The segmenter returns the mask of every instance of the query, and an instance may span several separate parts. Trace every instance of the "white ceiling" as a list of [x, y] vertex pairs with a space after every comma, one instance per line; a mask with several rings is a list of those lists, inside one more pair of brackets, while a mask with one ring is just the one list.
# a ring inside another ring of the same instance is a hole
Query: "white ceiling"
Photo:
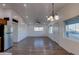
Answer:
[[[22, 16], [24, 20], [26, 23], [31, 23], [35, 24], [35, 21], [38, 20], [43, 24], [46, 23], [48, 23], [47, 20], [46, 16], [49, 16], [51, 14], [52, 8], [52, 4], [50, 3], [30, 3], [26, 4], [27, 6], [25, 8], [23, 3], [14, 3], [12, 4], [7, 4], [10, 5], [12, 9], [14, 9], [19, 15], [20, 13], [21, 18]], [[62, 3], [55, 3], [55, 10], [57, 10], [57, 11], [64, 7], [64, 6], [68, 4]], [[27, 17], [26, 18], [26, 16], [27, 16]]]

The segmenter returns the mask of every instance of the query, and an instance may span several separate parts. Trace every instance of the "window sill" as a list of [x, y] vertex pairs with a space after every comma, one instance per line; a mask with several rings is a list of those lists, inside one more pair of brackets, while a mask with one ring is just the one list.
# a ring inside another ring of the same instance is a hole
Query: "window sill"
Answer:
[[70, 40], [75, 41], [79, 43], [79, 39], [77, 39], [69, 37], [64, 36], [64, 38]]

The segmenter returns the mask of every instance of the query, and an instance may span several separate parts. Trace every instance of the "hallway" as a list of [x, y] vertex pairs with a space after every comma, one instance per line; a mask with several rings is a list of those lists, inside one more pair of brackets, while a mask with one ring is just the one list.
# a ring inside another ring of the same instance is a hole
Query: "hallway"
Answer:
[[12, 54], [15, 55], [67, 55], [71, 54], [69, 53], [59, 46], [58, 44], [47, 37], [29, 37], [27, 38], [26, 38], [22, 41], [18, 43], [14, 44], [13, 48], [12, 49]]

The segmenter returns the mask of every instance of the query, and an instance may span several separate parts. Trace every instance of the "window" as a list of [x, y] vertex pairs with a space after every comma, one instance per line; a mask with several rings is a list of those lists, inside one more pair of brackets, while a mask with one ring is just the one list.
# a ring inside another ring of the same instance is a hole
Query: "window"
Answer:
[[79, 39], [79, 18], [74, 18], [76, 19], [72, 19], [65, 21], [65, 32], [66, 36], [72, 38]]
[[78, 32], [79, 32], [79, 22], [78, 24], [77, 22], [75, 31]]
[[34, 27], [34, 31], [43, 31], [45, 29], [42, 27]]
[[51, 25], [49, 28], [49, 33], [53, 33], [53, 27]]

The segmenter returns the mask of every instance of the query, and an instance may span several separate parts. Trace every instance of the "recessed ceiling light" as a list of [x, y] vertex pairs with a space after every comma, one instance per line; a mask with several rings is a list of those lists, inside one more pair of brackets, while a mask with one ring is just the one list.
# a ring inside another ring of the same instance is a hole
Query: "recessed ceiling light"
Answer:
[[24, 24], [26, 23], [22, 23], [20, 24]]
[[44, 24], [45, 24], [45, 23], [44, 22]]
[[19, 16], [14, 16], [14, 18], [17, 18]]
[[6, 6], [6, 4], [2, 4], [2, 6]]
[[18, 16], [13, 16], [16, 17]]
[[48, 16], [45, 17], [48, 18]]
[[28, 16], [25, 17], [28, 18]]
[[28, 4], [24, 4], [24, 7], [28, 6], [26, 5]]
[[33, 23], [30, 22], [29, 24], [31, 25]]

